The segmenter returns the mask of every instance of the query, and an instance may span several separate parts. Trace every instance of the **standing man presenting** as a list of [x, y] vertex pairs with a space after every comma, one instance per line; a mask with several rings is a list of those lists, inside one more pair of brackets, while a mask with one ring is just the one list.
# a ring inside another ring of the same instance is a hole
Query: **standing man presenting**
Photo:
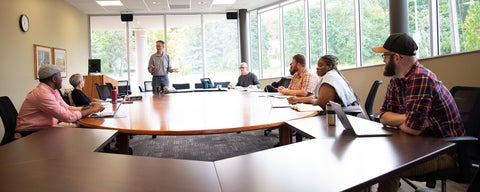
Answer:
[[152, 75], [152, 83], [153, 93], [156, 94], [160, 92], [159, 88], [159, 86], [162, 91], [164, 88], [169, 86], [169, 82], [168, 73], [177, 72], [178, 72], [178, 68], [172, 68], [170, 64], [170, 60], [169, 55], [164, 52], [164, 41], [160, 40], [157, 41], [156, 42], [156, 48], [157, 52], [152, 55], [151, 56], [149, 61], [148, 70]]

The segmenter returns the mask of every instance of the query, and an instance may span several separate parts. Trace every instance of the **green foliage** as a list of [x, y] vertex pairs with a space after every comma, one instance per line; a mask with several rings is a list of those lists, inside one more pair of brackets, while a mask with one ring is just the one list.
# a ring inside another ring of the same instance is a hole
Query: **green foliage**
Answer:
[[465, 34], [464, 37], [465, 38], [463, 42], [464, 42], [462, 51], [463, 50], [467, 51], [471, 50], [480, 49], [480, 4], [478, 1], [474, 1], [469, 7], [467, 16], [464, 23], [463, 22], [462, 28]]

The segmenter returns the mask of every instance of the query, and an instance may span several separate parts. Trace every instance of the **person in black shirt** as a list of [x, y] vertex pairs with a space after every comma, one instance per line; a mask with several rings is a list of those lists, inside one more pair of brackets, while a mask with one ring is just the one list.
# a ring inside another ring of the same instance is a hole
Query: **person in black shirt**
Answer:
[[82, 87], [83, 89], [85, 83], [82, 75], [78, 73], [72, 75], [69, 80], [70, 83], [74, 88], [70, 94], [71, 94], [71, 98], [73, 103], [71, 103], [71, 105], [80, 106], [86, 106], [90, 105], [91, 101], [91, 99], [82, 91]]

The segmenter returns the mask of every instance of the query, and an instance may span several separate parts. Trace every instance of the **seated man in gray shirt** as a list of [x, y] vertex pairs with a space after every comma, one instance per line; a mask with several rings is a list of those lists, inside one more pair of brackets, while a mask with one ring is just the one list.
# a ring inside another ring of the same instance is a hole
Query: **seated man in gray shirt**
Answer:
[[[238, 78], [237, 84], [234, 86], [249, 87], [260, 88], [260, 84], [256, 75], [255, 74], [248, 71], [248, 66], [246, 62], [241, 62], [239, 67], [241, 74]], [[229, 84], [228, 87], [229, 89], [233, 88], [232, 84]]]

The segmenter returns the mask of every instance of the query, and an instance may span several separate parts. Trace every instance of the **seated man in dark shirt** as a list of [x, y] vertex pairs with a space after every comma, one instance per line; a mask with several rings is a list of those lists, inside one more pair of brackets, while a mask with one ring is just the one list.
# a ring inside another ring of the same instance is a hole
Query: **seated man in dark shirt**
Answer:
[[70, 94], [71, 94], [71, 98], [73, 102], [73, 105], [78, 106], [86, 106], [90, 105], [91, 101], [91, 100], [82, 90], [84, 86], [85, 83], [82, 75], [78, 73], [72, 75], [69, 80], [70, 83], [74, 88]]
[[[234, 86], [246, 87], [250, 87], [259, 88], [260, 86], [260, 84], [256, 75], [255, 74], [248, 71], [248, 66], [246, 62], [242, 62], [239, 67], [241, 74], [238, 78], [237, 84]], [[229, 89], [233, 88], [232, 84], [229, 84], [228, 87]]]

